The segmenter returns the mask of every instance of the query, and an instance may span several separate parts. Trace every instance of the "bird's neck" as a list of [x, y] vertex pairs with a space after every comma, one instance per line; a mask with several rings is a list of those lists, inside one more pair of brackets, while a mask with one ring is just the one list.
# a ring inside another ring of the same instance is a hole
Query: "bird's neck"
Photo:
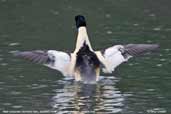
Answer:
[[85, 42], [89, 47], [92, 52], [93, 50], [91, 46], [87, 32], [87, 31], [86, 27], [79, 27], [78, 30], [78, 34], [76, 43], [76, 47], [74, 52], [78, 52], [79, 50], [83, 45]]

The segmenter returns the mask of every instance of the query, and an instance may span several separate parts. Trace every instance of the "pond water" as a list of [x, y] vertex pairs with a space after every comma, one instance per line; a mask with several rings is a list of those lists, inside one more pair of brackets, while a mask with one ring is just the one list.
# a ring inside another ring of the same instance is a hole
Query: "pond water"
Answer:
[[[161, 114], [171, 114], [171, 54], [171, 17], [170, 8], [171, 1], [167, 0], [147, 0], [103, 0], [99, 1], [95, 0], [91, 1], [85, 1], [77, 0], [73, 1], [69, 0], [53, 0], [49, 1], [45, 0], [0, 0], [0, 113], [15, 113], [26, 114], [30, 113], [59, 114], [93, 114], [91, 113], [104, 114], [112, 113], [121, 114], [152, 114], [156, 113]], [[160, 44], [160, 49], [156, 52], [151, 54], [147, 54], [141, 57], [135, 58], [117, 68], [115, 72], [109, 75], [102, 74], [101, 79], [96, 85], [86, 85], [74, 82], [72, 79], [65, 78], [58, 72], [37, 64], [34, 64], [19, 58], [14, 57], [11, 52], [18, 50], [52, 49], [68, 51], [74, 49], [76, 39], [77, 31], [75, 27], [74, 16], [82, 13], [87, 18], [88, 30], [91, 41], [94, 49], [102, 49], [116, 44], [139, 43], [156, 43]]]

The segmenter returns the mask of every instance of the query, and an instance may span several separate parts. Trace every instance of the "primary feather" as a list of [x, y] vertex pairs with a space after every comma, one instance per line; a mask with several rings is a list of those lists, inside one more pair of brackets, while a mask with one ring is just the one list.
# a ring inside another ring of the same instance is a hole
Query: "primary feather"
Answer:
[[51, 68], [54, 69], [61, 71], [63, 74], [64, 75], [68, 74], [66, 73], [67, 65], [69, 65], [70, 60], [70, 56], [66, 53], [65, 52], [52, 50], [46, 51], [37, 50], [35, 51], [30, 51], [16, 52], [15, 55], [19, 57], [22, 57], [31, 61], [34, 62], [41, 64], [42, 64]]

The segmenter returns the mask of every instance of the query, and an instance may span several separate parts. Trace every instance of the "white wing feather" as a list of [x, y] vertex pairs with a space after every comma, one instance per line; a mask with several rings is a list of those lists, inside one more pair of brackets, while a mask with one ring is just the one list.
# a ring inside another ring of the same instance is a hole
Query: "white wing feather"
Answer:
[[104, 55], [103, 55], [106, 60], [107, 62], [108, 60], [108, 69], [111, 69], [109, 70], [105, 69], [107, 68], [103, 68], [103, 72], [108, 73], [110, 73], [115, 70], [115, 68], [121, 64], [122, 63], [128, 61], [128, 59], [132, 57], [133, 56], [130, 56], [126, 58], [124, 58], [124, 57], [121, 52], [122, 51], [119, 51], [120, 48], [124, 48], [123, 47], [122, 45], [117, 45], [106, 49], [104, 53]]
[[59, 71], [65, 76], [69, 75], [68, 74], [68, 73], [67, 69], [70, 63], [70, 57], [67, 53], [60, 51], [52, 50], [46, 51], [36, 50], [34, 51], [30, 51], [16, 52], [15, 55], [19, 57], [22, 57], [33, 62], [39, 63], [51, 68]]
[[101, 62], [103, 63], [107, 63], [106, 67], [103, 68], [103, 72], [108, 73], [110, 73], [115, 70], [115, 68], [121, 64], [122, 63], [127, 61], [134, 56], [137, 56], [142, 54], [146, 52], [152, 51], [158, 48], [160, 46], [157, 44], [129, 44], [127, 45], [116, 45], [106, 49], [103, 55], [104, 57], [105, 62]]
[[48, 53], [48, 55], [54, 57], [54, 61], [55, 59], [54, 63], [44, 64], [44, 65], [49, 67], [53, 69], [55, 69], [61, 72], [63, 72], [61, 73], [65, 76], [69, 75], [68, 74], [67, 70], [70, 63], [70, 57], [67, 53], [60, 51], [50, 50], [46, 53]]

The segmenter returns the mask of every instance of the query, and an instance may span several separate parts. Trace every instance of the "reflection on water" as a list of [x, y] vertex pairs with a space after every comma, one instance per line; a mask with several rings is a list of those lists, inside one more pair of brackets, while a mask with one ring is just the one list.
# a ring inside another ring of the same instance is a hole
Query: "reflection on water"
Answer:
[[54, 90], [56, 91], [56, 95], [52, 98], [52, 105], [53, 109], [57, 111], [59, 113], [67, 113], [71, 112], [76, 113], [83, 113], [81, 114], [88, 113], [98, 112], [101, 113], [117, 113], [122, 111], [122, 110], [124, 99], [123, 95], [121, 93], [118, 88], [115, 87], [115, 84], [118, 80], [115, 78], [111, 79], [113, 78], [107, 79], [109, 78], [104, 78], [97, 83], [99, 84], [89, 85], [83, 84], [75, 82], [65, 81], [60, 81], [57, 83], [61, 83], [62, 88]]
[[[137, 114], [152, 114], [156, 113], [161, 114], [171, 114], [171, 69], [171, 39], [171, 21], [170, 8], [171, 0], [100, 0], [84, 1], [76, 0], [77, 1], [66, 0], [0, 0], [0, 84], [0, 114], [2, 110], [52, 110], [50, 109], [56, 110], [62, 113], [69, 113], [74, 111], [78, 114], [89, 112], [108, 113]], [[119, 75], [120, 81], [116, 78], [106, 77], [95, 85], [85, 85], [76, 83], [71, 80], [61, 79], [62, 77], [58, 72], [15, 58], [11, 53], [20, 50], [50, 49], [63, 50], [69, 50], [74, 48], [76, 32], [74, 16], [80, 14], [82, 14], [86, 16], [91, 43], [95, 49], [102, 49], [116, 44], [139, 43], [159, 43], [161, 47], [159, 52], [156, 54], [148, 54], [140, 58], [130, 60], [126, 65], [119, 66]]]
[[[115, 113], [122, 112], [122, 111], [124, 107], [125, 97], [117, 87], [116, 89], [116, 83], [117, 83], [119, 79], [112, 77], [106, 76], [108, 77], [103, 77], [100, 81], [93, 85], [88, 85], [76, 82], [72, 79], [68, 79], [66, 78], [58, 80], [57, 81], [44, 79], [37, 80], [37, 82], [35, 83], [28, 83], [20, 85], [8, 85], [8, 84], [4, 82], [0, 82], [0, 84], [2, 88], [3, 93], [0, 95], [7, 96], [3, 98], [5, 99], [0, 99], [1, 101], [0, 107], [0, 111], [8, 110], [9, 111], [49, 111], [49, 112], [54, 114], [56, 111], [56, 114], [77, 114], [98, 113], [102, 114]], [[17, 79], [14, 81], [18, 81], [25, 77], [21, 77]]]

